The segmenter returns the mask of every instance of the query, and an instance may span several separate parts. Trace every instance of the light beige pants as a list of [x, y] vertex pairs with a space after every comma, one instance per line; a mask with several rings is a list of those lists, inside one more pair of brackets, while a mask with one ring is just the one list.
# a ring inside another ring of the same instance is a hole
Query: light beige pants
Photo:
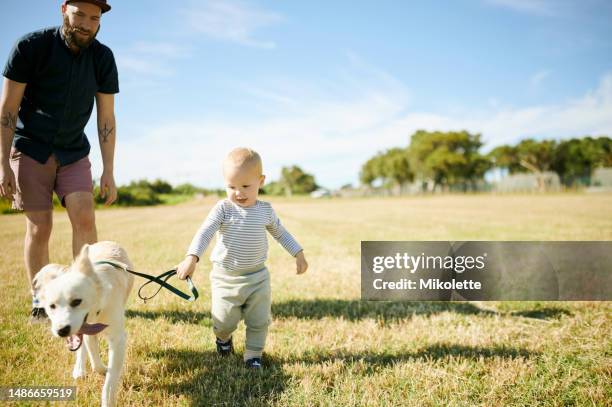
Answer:
[[230, 273], [215, 265], [210, 275], [212, 291], [212, 310], [213, 330], [216, 336], [222, 340], [227, 340], [236, 329], [240, 320], [244, 319], [246, 327], [246, 350], [260, 352], [264, 349], [269, 325], [271, 321], [271, 296], [270, 279], [268, 269], [264, 266], [257, 271], [239, 275]]

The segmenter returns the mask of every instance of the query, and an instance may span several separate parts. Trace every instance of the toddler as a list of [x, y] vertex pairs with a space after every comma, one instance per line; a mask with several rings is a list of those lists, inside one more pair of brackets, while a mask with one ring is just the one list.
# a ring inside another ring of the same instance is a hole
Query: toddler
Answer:
[[259, 154], [249, 148], [236, 148], [230, 152], [224, 161], [223, 169], [227, 198], [220, 201], [215, 205], [192, 240], [185, 258], [177, 268], [177, 277], [184, 279], [194, 273], [196, 264], [217, 231], [217, 241], [210, 258], [213, 264], [210, 276], [212, 295], [212, 310], [213, 330], [216, 336], [217, 352], [223, 356], [233, 353], [232, 334], [243, 317], [246, 328], [246, 342], [244, 358], [247, 367], [257, 369], [262, 367], [262, 355], [271, 318], [271, 293], [269, 272], [265, 265], [268, 248], [266, 230], [296, 259], [297, 275], [306, 272], [308, 266], [301, 246], [283, 226], [269, 203], [258, 200], [258, 193], [265, 180], [262, 170], [262, 162]]

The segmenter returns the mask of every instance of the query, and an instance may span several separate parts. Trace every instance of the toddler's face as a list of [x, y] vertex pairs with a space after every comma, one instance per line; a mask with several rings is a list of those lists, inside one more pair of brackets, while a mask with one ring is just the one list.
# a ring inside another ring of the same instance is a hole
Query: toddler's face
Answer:
[[259, 188], [264, 184], [265, 176], [260, 174], [256, 167], [252, 165], [248, 166], [236, 166], [228, 163], [224, 168], [224, 175], [228, 199], [233, 202], [242, 207], [248, 207], [254, 205], [258, 196]]

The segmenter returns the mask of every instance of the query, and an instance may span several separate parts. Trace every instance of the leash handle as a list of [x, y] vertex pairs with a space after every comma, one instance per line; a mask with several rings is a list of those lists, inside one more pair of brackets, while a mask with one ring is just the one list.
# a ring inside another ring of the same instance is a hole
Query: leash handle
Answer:
[[[145, 302], [156, 296], [161, 291], [162, 287], [167, 289], [176, 295], [188, 301], [193, 302], [199, 297], [199, 294], [193, 283], [191, 276], [186, 278], [191, 295], [185, 293], [168, 283], [167, 280], [176, 275], [176, 269], [171, 269], [157, 276], [150, 276], [145, 274], [137, 273], [127, 269], [127, 271], [145, 278], [149, 280], [140, 286], [138, 293], [139, 298]], [[153, 282], [159, 284], [159, 287], [155, 293], [147, 297], [143, 296], [141, 293], [144, 287]]]
[[[149, 274], [141, 273], [129, 269], [124, 265], [119, 265], [119, 264], [107, 261], [98, 261], [93, 264], [106, 264], [126, 271], [137, 276], [144, 278], [148, 281], [141, 285], [138, 291], [138, 295], [146, 304], [146, 301], [156, 296], [164, 287], [176, 295], [188, 301], [193, 302], [199, 297], [199, 294], [193, 283], [191, 277], [187, 277], [187, 281], [190, 292], [191, 290], [191, 295], [185, 293], [168, 283], [167, 280], [176, 274], [176, 269], [169, 270], [157, 276], [147, 275]], [[158, 289], [153, 295], [146, 297], [141, 294], [142, 289], [147, 285], [154, 282], [160, 285]]]

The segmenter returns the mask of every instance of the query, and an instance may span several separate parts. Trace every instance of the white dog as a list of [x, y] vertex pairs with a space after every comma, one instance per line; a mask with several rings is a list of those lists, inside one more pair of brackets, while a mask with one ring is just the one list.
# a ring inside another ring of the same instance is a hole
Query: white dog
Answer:
[[[124, 250], [115, 242], [100, 242], [92, 245], [85, 245], [71, 267], [55, 264], [50, 264], [42, 268], [34, 280], [34, 286], [51, 322], [51, 330], [53, 335], [66, 338], [68, 348], [72, 351], [76, 351], [76, 362], [72, 373], [75, 379], [84, 376], [86, 372], [86, 359], [85, 352], [87, 351], [93, 370], [106, 376], [101, 399], [103, 406], [114, 406], [123, 368], [126, 346], [125, 318], [124, 314], [126, 302], [133, 285], [133, 276], [124, 270], [133, 267]], [[108, 369], [101, 361], [98, 338], [99, 333], [104, 334], [109, 344], [109, 356]], [[98, 261], [108, 261], [121, 266], [120, 268], [107, 264], [93, 265]], [[85, 346], [81, 346], [84, 339]]]

